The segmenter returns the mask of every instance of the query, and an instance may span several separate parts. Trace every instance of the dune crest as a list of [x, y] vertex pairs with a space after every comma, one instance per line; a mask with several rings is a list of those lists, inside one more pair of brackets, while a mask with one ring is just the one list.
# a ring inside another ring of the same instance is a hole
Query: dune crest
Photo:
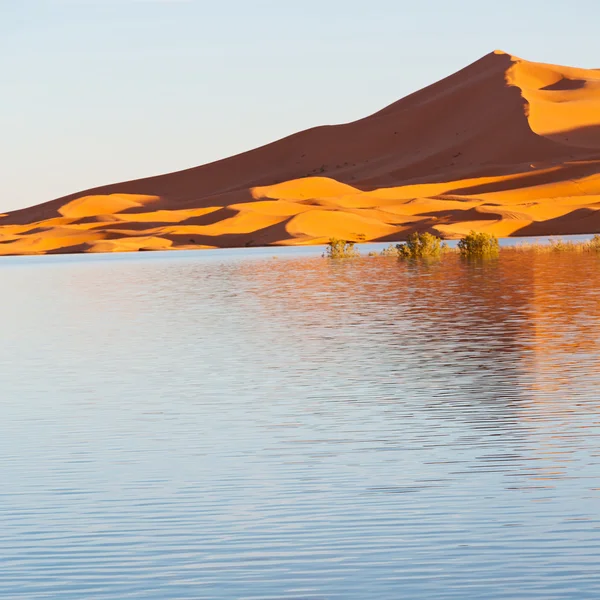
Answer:
[[573, 146], [600, 149], [600, 71], [558, 66], [524, 61], [513, 57], [514, 64], [507, 73], [507, 82], [511, 85], [518, 87], [527, 103], [527, 117], [532, 130], [537, 134]]
[[324, 243], [330, 237], [373, 240], [402, 240], [415, 231], [429, 231], [448, 238], [459, 237], [471, 229], [492, 232], [499, 236], [544, 235], [600, 232], [600, 71], [530, 62], [497, 50], [452, 75], [356, 122], [310, 129], [240, 155], [184, 171], [96, 188], [0, 216], [0, 254], [130, 251], [164, 249]]
[[69, 218], [77, 218], [115, 214], [131, 208], [136, 208], [153, 201], [159, 200], [158, 196], [153, 196], [129, 194], [112, 194], [108, 195], [94, 195], [81, 197], [71, 201], [57, 210], [63, 216]]

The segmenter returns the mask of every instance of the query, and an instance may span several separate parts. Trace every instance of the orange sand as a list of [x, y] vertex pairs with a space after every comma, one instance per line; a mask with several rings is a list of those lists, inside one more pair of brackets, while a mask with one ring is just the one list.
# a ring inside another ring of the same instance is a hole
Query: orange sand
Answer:
[[373, 240], [403, 240], [414, 231], [428, 231], [453, 239], [472, 229], [491, 232], [500, 237], [600, 232], [600, 70], [587, 70], [528, 62], [497, 50], [444, 80], [409, 96], [367, 118], [349, 124], [315, 128], [234, 157], [189, 170], [90, 190], [0, 216], [0, 254], [130, 251], [164, 249], [324, 243], [331, 237]]

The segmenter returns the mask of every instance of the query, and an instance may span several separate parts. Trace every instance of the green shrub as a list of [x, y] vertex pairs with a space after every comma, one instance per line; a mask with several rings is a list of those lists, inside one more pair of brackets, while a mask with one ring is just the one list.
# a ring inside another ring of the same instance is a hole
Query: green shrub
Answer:
[[428, 233], [412, 233], [409, 237], [407, 242], [393, 246], [391, 245], [380, 253], [384, 256], [393, 256], [403, 258], [438, 258], [447, 249], [447, 245], [440, 238]]
[[324, 256], [331, 259], [346, 258], [355, 258], [360, 255], [359, 251], [355, 247], [355, 241], [342, 240], [334, 238], [331, 238], [325, 250]]
[[462, 257], [491, 257], [498, 256], [499, 252], [499, 243], [497, 237], [489, 233], [472, 231], [458, 242], [458, 248]]
[[403, 258], [417, 258], [430, 257], [434, 258], [439, 257], [446, 246], [440, 238], [426, 232], [421, 234], [414, 232], [408, 239], [406, 243], [397, 245], [398, 255]]

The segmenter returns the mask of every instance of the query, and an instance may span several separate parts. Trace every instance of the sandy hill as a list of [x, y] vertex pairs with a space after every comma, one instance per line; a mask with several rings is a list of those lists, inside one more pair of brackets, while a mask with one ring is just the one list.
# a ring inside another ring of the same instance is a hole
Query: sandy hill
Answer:
[[251, 151], [207, 165], [175, 173], [96, 188], [0, 216], [0, 254], [115, 251], [176, 248], [323, 243], [331, 237], [374, 240], [402, 240], [415, 231], [430, 231], [452, 239], [471, 229], [490, 231], [501, 237], [600, 232], [600, 70], [587, 70], [529, 62], [497, 50], [454, 74], [362, 120], [342, 125], [313, 128]]

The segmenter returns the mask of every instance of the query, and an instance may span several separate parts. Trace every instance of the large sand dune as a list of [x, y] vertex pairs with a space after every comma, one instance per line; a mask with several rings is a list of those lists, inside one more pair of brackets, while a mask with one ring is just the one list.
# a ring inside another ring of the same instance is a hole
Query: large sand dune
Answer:
[[409, 96], [371, 116], [349, 124], [315, 128], [234, 157], [189, 170], [97, 188], [0, 216], [0, 254], [125, 251], [154, 249], [324, 243], [331, 237], [373, 240], [402, 240], [415, 231], [429, 231], [453, 239], [472, 229], [492, 232], [500, 237], [600, 232], [600, 70], [588, 70], [534, 63], [497, 51], [443, 80]]

